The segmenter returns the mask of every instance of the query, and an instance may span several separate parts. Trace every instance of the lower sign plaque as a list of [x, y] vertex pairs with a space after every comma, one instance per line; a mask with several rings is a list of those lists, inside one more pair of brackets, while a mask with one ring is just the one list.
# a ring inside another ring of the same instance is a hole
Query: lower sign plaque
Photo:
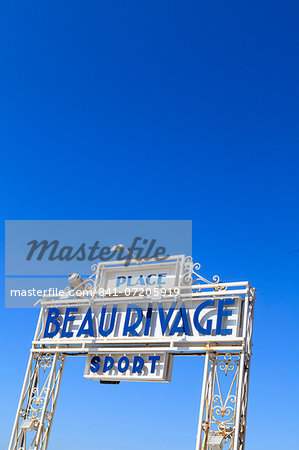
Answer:
[[173, 355], [166, 352], [156, 353], [141, 353], [132, 351], [125, 353], [112, 352], [110, 353], [89, 353], [87, 356], [84, 377], [89, 379], [101, 381], [140, 381], [163, 382], [170, 382], [171, 378], [173, 362]]

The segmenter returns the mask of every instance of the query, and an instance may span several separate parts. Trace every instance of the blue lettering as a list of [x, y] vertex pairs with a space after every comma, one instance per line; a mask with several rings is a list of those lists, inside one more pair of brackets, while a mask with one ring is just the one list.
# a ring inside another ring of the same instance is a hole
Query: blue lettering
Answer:
[[143, 275], [140, 275], [140, 276], [136, 282], [135, 286], [139, 285], [143, 285], [144, 287], [145, 283], [145, 282], [143, 278]]
[[[87, 312], [81, 324], [77, 334], [77, 337], [79, 337], [83, 334], [86, 334], [90, 336], [94, 336], [94, 331], [92, 318], [92, 314], [91, 307], [90, 307]], [[88, 324], [88, 326], [85, 330], [85, 325]]]
[[150, 274], [149, 276], [148, 274], [146, 281], [148, 285], [154, 285], [155, 283], [156, 282], [151, 282], [151, 277], [156, 276], [155, 274]]
[[118, 276], [117, 279], [116, 283], [116, 287], [119, 287], [120, 285], [125, 283], [126, 277], [124, 276]]
[[130, 286], [131, 287], [135, 285], [131, 283], [132, 279], [132, 276], [128, 276], [127, 286]]
[[110, 356], [106, 356], [104, 362], [103, 368], [103, 372], [106, 372], [112, 369], [114, 364], [114, 359], [111, 357]]
[[98, 372], [100, 368], [100, 364], [101, 358], [99, 356], [96, 356], [92, 357], [90, 365], [90, 371], [94, 373]]
[[155, 371], [156, 362], [160, 360], [160, 356], [158, 355], [154, 355], [156, 356], [149, 356], [149, 361], [152, 361], [151, 368], [151, 373], [154, 373]]
[[159, 274], [158, 277], [158, 285], [165, 284], [166, 284], [166, 282], [162, 282], [162, 278], [166, 278], [167, 273], [166, 275], [166, 273], [161, 273], [163, 274]]
[[75, 318], [74, 316], [70, 316], [71, 313], [76, 312], [78, 311], [78, 307], [67, 307], [66, 310], [63, 326], [61, 334], [61, 337], [69, 337], [67, 338], [73, 337], [73, 332], [69, 331], [66, 331], [67, 327], [69, 322], [73, 322]]
[[[129, 305], [127, 308], [123, 333], [123, 336], [126, 336], [129, 332], [133, 336], [139, 336], [139, 335], [136, 330], [136, 329], [140, 324], [142, 321], [143, 316], [142, 311], [142, 310], [139, 306], [135, 305]], [[134, 323], [130, 325], [131, 312], [133, 308], [137, 313], [137, 319]]]
[[141, 373], [144, 365], [144, 359], [142, 357], [138, 356], [134, 356], [133, 364], [133, 368], [132, 373]]
[[101, 313], [101, 317], [99, 327], [99, 331], [100, 335], [104, 336], [108, 336], [113, 331], [115, 324], [117, 308], [117, 305], [114, 305], [112, 311], [109, 328], [106, 330], [104, 330], [104, 326], [106, 311], [106, 306], [103, 306]]
[[222, 299], [224, 300], [219, 300], [218, 307], [217, 321], [216, 328], [216, 335], [231, 335], [232, 333], [232, 329], [222, 329], [222, 321], [223, 317], [232, 315], [232, 311], [230, 310], [224, 310], [224, 306], [227, 305], [234, 305], [236, 300], [232, 299]]
[[193, 319], [194, 325], [198, 332], [205, 335], [211, 335], [212, 327], [212, 320], [208, 320], [207, 323], [206, 328], [204, 328], [200, 325], [199, 320], [199, 315], [201, 311], [205, 308], [209, 306], [214, 306], [216, 301], [212, 300], [207, 300], [199, 305], [196, 309], [194, 314], [194, 318]]
[[[129, 364], [129, 359], [125, 356], [124, 356], [120, 358], [118, 362], [118, 368], [119, 372], [123, 373], [127, 371]], [[122, 365], [123, 361], [126, 364]]]
[[149, 304], [146, 315], [146, 318], [144, 332], [144, 336], [148, 336], [149, 334], [150, 327], [152, 315], [152, 306], [153, 305]]
[[[180, 309], [177, 313], [175, 318], [171, 329], [169, 334], [170, 336], [181, 332], [186, 334], [187, 335], [191, 335], [189, 323], [185, 307], [183, 304]], [[182, 326], [178, 326], [179, 323], [182, 318]]]
[[175, 308], [176, 303], [174, 301], [166, 315], [166, 317], [164, 316], [164, 312], [162, 304], [159, 304], [158, 310], [159, 314], [160, 322], [161, 323], [162, 335], [164, 335], [169, 323], [171, 317]]
[[[49, 308], [48, 313], [44, 334], [44, 338], [48, 337], [51, 338], [55, 336], [58, 332], [60, 327], [60, 324], [58, 320], [56, 320], [60, 314], [60, 310], [57, 308]], [[51, 324], [54, 325], [54, 330], [50, 332], [49, 328]]]

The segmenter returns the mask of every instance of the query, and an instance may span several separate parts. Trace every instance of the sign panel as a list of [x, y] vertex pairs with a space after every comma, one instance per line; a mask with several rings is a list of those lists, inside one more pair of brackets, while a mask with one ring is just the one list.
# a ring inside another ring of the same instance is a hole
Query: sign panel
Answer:
[[[171, 344], [174, 340], [177, 341], [206, 343], [208, 337], [217, 343], [230, 339], [242, 338], [242, 323], [244, 298], [240, 294], [245, 293], [236, 285], [236, 289], [229, 290], [228, 286], [218, 285], [219, 277], [215, 277], [216, 285], [199, 276], [194, 270], [195, 265], [190, 258], [183, 255], [176, 255], [161, 263], [135, 263], [129, 267], [113, 262], [97, 266], [94, 288], [88, 281], [84, 287], [91, 286], [89, 297], [80, 296], [76, 297], [66, 296], [59, 299], [56, 306], [56, 300], [45, 301], [42, 328], [38, 341], [45, 344], [95, 344], [108, 345], [112, 344], [131, 345], [149, 343]], [[200, 279], [204, 282], [200, 286], [196, 285]], [[196, 277], [194, 286], [192, 276]]]
[[222, 336], [239, 337], [241, 332], [240, 327], [241, 298], [227, 298], [221, 299], [174, 301], [164, 301], [149, 302], [136, 299], [136, 303], [119, 303], [111, 301], [98, 303], [91, 306], [87, 305], [77, 306], [61, 306], [48, 308], [42, 336], [40, 340], [67, 341], [84, 341], [92, 338], [93, 342], [102, 341], [127, 340], [133, 337], [136, 342], [140, 339], [144, 340], [150, 338], [168, 342], [175, 337], [179, 337], [186, 341], [201, 337], [212, 336]]
[[175, 260], [170, 262], [137, 265], [139, 266], [118, 267], [106, 265], [103, 270], [99, 287], [99, 293], [104, 296], [115, 295], [120, 295], [124, 296], [137, 295], [158, 296], [162, 289], [162, 294], [169, 293], [175, 288], [179, 286], [179, 281], [181, 262]]
[[166, 352], [160, 353], [116, 353], [92, 353], [88, 354], [85, 368], [84, 377], [92, 380], [123, 381], [141, 381], [164, 382], [170, 382], [171, 378], [173, 363], [173, 355]]

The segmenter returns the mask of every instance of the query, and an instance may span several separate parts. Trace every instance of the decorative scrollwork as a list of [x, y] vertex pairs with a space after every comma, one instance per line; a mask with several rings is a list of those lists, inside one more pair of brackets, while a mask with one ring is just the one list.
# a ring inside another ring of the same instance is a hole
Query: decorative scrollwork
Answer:
[[84, 286], [85, 290], [90, 291], [94, 288], [94, 283], [88, 282], [90, 283], [86, 283]]
[[53, 355], [52, 355], [48, 353], [44, 355], [42, 355], [41, 367], [43, 367], [44, 371], [45, 372], [47, 368], [51, 367], [53, 362]]
[[[86, 298], [90, 298], [93, 297], [95, 288], [96, 286], [96, 281], [98, 272], [99, 266], [98, 264], [93, 264], [91, 267], [92, 275], [87, 278], [78, 286], [77, 285], [76, 289], [72, 289], [70, 286], [66, 286], [64, 289], [62, 297], [67, 298], [67, 297], [71, 298], [82, 299], [82, 297]], [[82, 295], [83, 293], [84, 291], [84, 295]]]
[[[181, 282], [182, 286], [194, 286], [193, 292], [198, 292], [205, 288], [209, 287], [212, 284], [215, 291], [227, 289], [221, 285], [219, 275], [214, 275], [210, 281], [199, 273], [201, 268], [201, 264], [197, 262], [194, 264], [192, 256], [187, 256], [183, 261], [183, 268], [181, 278]], [[82, 299], [83, 297], [92, 300], [102, 298], [98, 293], [98, 287], [100, 283], [104, 265], [98, 264], [93, 264], [91, 267], [92, 274], [87, 278], [78, 286], [74, 290], [69, 286], [65, 287], [62, 297], [65, 298], [71, 298]], [[85, 290], [84, 294], [81, 293]]]
[[32, 409], [31, 418], [37, 420], [37, 419], [42, 408], [34, 409], [32, 406]]
[[71, 287], [70, 286], [66, 286], [64, 290], [63, 295], [65, 297], [70, 296]]
[[30, 407], [31, 413], [31, 418], [35, 420], [37, 420], [42, 409], [44, 404], [45, 398], [47, 391], [46, 389], [44, 390], [40, 393], [38, 393], [37, 388], [34, 388], [32, 392], [34, 395], [33, 399], [32, 399]]
[[[31, 404], [32, 402], [32, 405], [38, 406], [42, 406], [44, 402], [44, 398], [42, 396], [38, 395], [33, 398]], [[36, 393], [36, 389], [32, 392]]]
[[228, 371], [233, 371], [236, 367], [236, 361], [232, 361], [232, 355], [230, 354], [225, 354], [224, 356], [224, 360], [220, 361], [218, 364], [220, 370], [225, 371], [225, 376], [227, 376]]
[[[182, 279], [182, 284], [188, 286], [193, 285], [197, 285], [201, 284], [204, 288], [208, 285], [220, 283], [220, 278], [218, 275], [214, 275], [211, 281], [201, 276], [198, 272], [201, 268], [200, 263], [193, 263], [193, 259], [191, 256], [187, 256], [184, 261]], [[213, 288], [216, 290], [225, 289], [221, 286], [217, 287], [217, 286]], [[198, 292], [202, 289], [197, 287], [194, 291]]]
[[96, 272], [98, 268], [98, 265], [97, 264], [93, 264], [91, 267], [91, 271], [94, 272]]
[[[236, 399], [239, 371], [239, 356], [228, 353], [227, 352], [226, 354], [217, 356], [213, 363], [214, 367], [215, 386], [214, 393], [212, 397], [210, 415], [210, 423], [211, 427], [209, 433], [210, 436], [215, 435], [221, 435], [224, 439], [224, 443], [229, 443], [229, 449], [232, 449], [233, 442], [232, 439], [235, 425]], [[226, 381], [224, 377], [228, 378]]]
[[[35, 351], [33, 354], [32, 364], [29, 365], [30, 371], [26, 377], [26, 388], [22, 393], [20, 403], [17, 425], [14, 430], [13, 435], [13, 444], [10, 448], [19, 449], [47, 448], [47, 438], [51, 425], [52, 421], [63, 369], [64, 365], [63, 362], [65, 355], [61, 353], [46, 353]], [[24, 428], [22, 425], [27, 418], [29, 419]]]

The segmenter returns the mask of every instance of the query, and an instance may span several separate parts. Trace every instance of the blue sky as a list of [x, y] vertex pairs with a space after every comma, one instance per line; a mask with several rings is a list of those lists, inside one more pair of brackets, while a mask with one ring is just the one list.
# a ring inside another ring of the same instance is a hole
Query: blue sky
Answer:
[[[276, 2], [180, 2], [176, 1], [126, 2], [23, 2], [15, 1], [0, 5], [0, 143], [2, 152], [1, 194], [3, 219], [193, 219], [193, 255], [202, 265], [203, 276], [218, 273], [223, 281], [248, 279], [257, 290], [253, 356], [248, 417], [247, 450], [292, 448], [296, 446], [297, 409], [296, 386], [298, 366], [298, 266], [299, 260], [298, 161], [298, 4], [294, 1]], [[200, 358], [178, 358], [174, 365], [173, 382], [168, 385], [124, 383], [117, 387], [103, 386], [83, 379], [84, 360], [77, 358], [67, 363], [49, 450], [93, 448], [124, 449], [194, 448], [202, 373]], [[3, 220], [1, 268], [2, 272], [1, 344], [2, 358], [1, 383], [0, 448], [7, 448], [37, 317], [36, 310], [4, 309], [4, 224]]]

